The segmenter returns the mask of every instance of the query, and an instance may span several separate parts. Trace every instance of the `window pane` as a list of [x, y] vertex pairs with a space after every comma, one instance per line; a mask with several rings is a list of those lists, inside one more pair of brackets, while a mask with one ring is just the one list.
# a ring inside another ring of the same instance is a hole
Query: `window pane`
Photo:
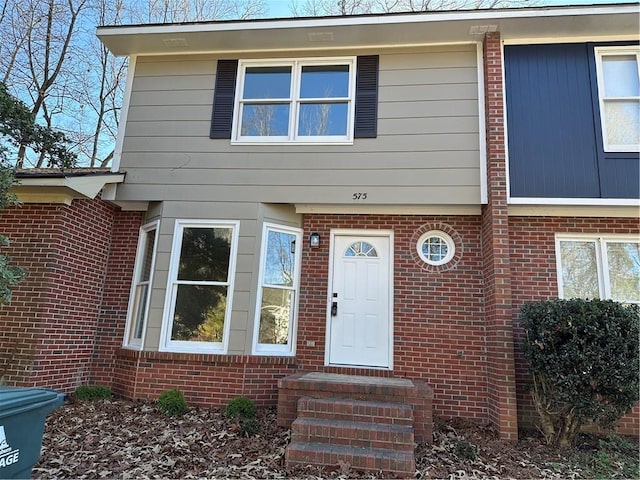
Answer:
[[640, 102], [636, 101], [613, 101], [604, 103], [607, 133], [607, 142], [611, 145], [635, 145], [640, 144]]
[[288, 342], [289, 328], [291, 315], [293, 296], [293, 291], [281, 289], [264, 287], [262, 293], [262, 301], [260, 315], [260, 323], [258, 343], [267, 344], [286, 345]]
[[248, 67], [245, 73], [243, 95], [243, 99], [286, 99], [290, 98], [291, 72], [291, 66], [278, 66], [276, 67]]
[[378, 256], [376, 249], [372, 245], [368, 243], [363, 241], [359, 241], [354, 243], [349, 246], [345, 252], [345, 257], [368, 257], [377, 258]]
[[443, 260], [447, 255], [449, 251], [447, 242], [442, 238], [435, 236], [426, 239], [422, 246], [422, 252], [425, 257], [426, 258], [434, 262], [439, 262]]
[[638, 67], [635, 55], [619, 55], [613, 56], [606, 55], [603, 59], [602, 63], [604, 80], [604, 87], [605, 97], [619, 97], [640, 96], [640, 84], [638, 76]]
[[145, 246], [144, 256], [142, 260], [142, 264], [140, 272], [140, 276], [139, 281], [150, 281], [151, 269], [155, 241], [156, 229], [149, 231], [145, 233], [146, 237]]
[[300, 104], [300, 117], [298, 129], [298, 135], [303, 136], [347, 136], [348, 103], [335, 103], [317, 104]]
[[286, 286], [293, 287], [293, 279], [295, 263], [294, 243], [296, 238], [295, 234], [273, 231], [268, 231], [266, 251], [266, 261], [264, 273], [264, 284]]
[[300, 98], [329, 98], [348, 97], [349, 93], [349, 65], [325, 65], [323, 66], [303, 66], [300, 91]]
[[244, 104], [242, 111], [241, 135], [262, 137], [271, 136], [288, 136], [289, 112], [289, 104]]
[[562, 278], [564, 293], [564, 298], [599, 298], [597, 267], [596, 247], [594, 242], [580, 241], [563, 241], [560, 243], [561, 255]]
[[148, 299], [149, 286], [147, 282], [136, 286], [135, 291], [134, 306], [135, 310], [134, 317], [135, 319], [133, 335], [133, 339], [141, 339], [142, 337], [144, 322], [144, 316]]
[[195, 285], [178, 285], [176, 303], [171, 336], [171, 340], [187, 341], [222, 342], [226, 307], [227, 286]]
[[607, 255], [609, 270], [609, 277], [612, 299], [618, 301], [627, 301], [640, 302], [640, 243], [632, 242], [626, 243], [607, 243]]
[[228, 273], [231, 245], [232, 228], [207, 228], [188, 227], [183, 229], [183, 235], [178, 275], [178, 280], [207, 281], [226, 282], [228, 278]]

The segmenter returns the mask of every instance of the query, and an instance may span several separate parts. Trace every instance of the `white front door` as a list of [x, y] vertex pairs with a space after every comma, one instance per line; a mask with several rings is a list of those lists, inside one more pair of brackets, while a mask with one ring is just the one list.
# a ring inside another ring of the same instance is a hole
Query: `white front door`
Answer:
[[390, 368], [392, 351], [391, 300], [392, 275], [391, 258], [391, 233], [371, 235], [335, 234], [333, 246], [333, 265], [329, 296], [328, 329], [328, 363], [332, 365], [364, 366]]

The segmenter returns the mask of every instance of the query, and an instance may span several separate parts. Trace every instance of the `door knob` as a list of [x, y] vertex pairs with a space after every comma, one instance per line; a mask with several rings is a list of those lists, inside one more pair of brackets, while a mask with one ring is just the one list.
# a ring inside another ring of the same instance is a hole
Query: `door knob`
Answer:
[[337, 316], [338, 310], [338, 303], [334, 301], [331, 306], [331, 315], [333, 316]]

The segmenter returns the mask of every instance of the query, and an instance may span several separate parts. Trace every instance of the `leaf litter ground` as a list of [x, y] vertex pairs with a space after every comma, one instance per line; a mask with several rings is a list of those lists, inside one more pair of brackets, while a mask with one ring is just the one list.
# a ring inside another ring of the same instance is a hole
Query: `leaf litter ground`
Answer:
[[[275, 409], [259, 409], [257, 419], [260, 425], [260, 433], [251, 437], [243, 436], [237, 421], [225, 418], [221, 409], [190, 408], [187, 414], [179, 417], [167, 417], [151, 402], [133, 402], [120, 399], [84, 402], [71, 399], [47, 418], [40, 462], [34, 468], [33, 477], [44, 479], [135, 479], [174, 478], [179, 479], [202, 478], [275, 479], [305, 478], [310, 479], [385, 478], [382, 474], [352, 471], [346, 463], [331, 469], [320, 469], [313, 466], [285, 468], [284, 453], [290, 438], [290, 429], [277, 427]], [[416, 449], [416, 478], [462, 480], [489, 479], [517, 479], [638, 478], [637, 441], [633, 445], [634, 451], [623, 453], [622, 460], [612, 452], [599, 450], [597, 438], [590, 436], [582, 437], [578, 448], [564, 451], [548, 446], [536, 435], [526, 436], [516, 445], [501, 442], [492, 429], [461, 420], [453, 420], [436, 424], [433, 445], [417, 444]]]

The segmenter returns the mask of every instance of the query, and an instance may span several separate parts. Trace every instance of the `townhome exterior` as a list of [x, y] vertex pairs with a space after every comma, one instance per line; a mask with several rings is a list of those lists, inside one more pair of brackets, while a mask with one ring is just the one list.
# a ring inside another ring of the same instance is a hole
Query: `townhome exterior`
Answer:
[[[103, 287], [108, 301], [127, 306], [110, 315], [104, 308], [96, 323], [90, 382], [108, 384], [128, 398], [155, 398], [167, 388], [180, 388], [192, 403], [218, 406], [241, 394], [267, 406], [278, 402], [278, 380], [304, 371], [420, 380], [433, 388], [433, 415], [492, 422], [505, 440], [517, 440], [518, 426], [532, 426], [536, 416], [529, 398], [518, 313], [523, 302], [554, 297], [601, 297], [640, 302], [638, 78], [638, 5], [600, 6], [426, 13], [232, 22], [101, 27], [97, 35], [114, 54], [130, 57], [129, 76], [112, 173], [126, 178], [105, 183], [99, 202], [109, 204], [117, 218], [139, 219], [139, 229], [120, 230], [111, 240], [109, 270]], [[622, 432], [639, 432], [638, 408], [619, 424]], [[137, 238], [138, 248], [117, 249]]]

